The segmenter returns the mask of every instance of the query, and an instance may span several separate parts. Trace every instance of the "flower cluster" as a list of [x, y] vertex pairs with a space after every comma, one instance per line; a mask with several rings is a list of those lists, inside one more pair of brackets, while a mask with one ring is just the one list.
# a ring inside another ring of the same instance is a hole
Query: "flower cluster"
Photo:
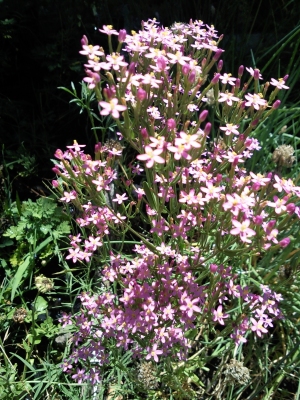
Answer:
[[[222, 51], [218, 46], [221, 40], [214, 28], [197, 21], [162, 29], [154, 19], [143, 23], [143, 29], [129, 36], [124, 29], [119, 32], [106, 25], [100, 31], [108, 35], [110, 54], [106, 55], [102, 48], [88, 44], [87, 37], [83, 37], [81, 54], [87, 57], [85, 83], [95, 92], [101, 116], [109, 115], [115, 120], [121, 145], [96, 143], [94, 158], [84, 152], [83, 147], [76, 142], [65, 151], [57, 150], [54, 171], [58, 177], [53, 183], [61, 201], [74, 206], [78, 211], [77, 223], [82, 233], [71, 236], [68, 259], [91, 264], [96, 261], [105, 288], [101, 294], [84, 294], [79, 296], [84, 310], [75, 319], [74, 349], [70, 360], [65, 361], [64, 367], [79, 384], [85, 380], [99, 382], [99, 368], [109, 360], [105, 345], [112, 338], [117, 346], [131, 351], [135, 356], [156, 362], [167, 356], [184, 361], [188, 356], [191, 343], [185, 333], [190, 330], [214, 330], [216, 326], [229, 328], [232, 343], [237, 346], [247, 341], [246, 337], [253, 332], [259, 337], [267, 333], [274, 320], [282, 317], [278, 304], [282, 298], [266, 285], [250, 287], [244, 280], [251, 275], [251, 268], [266, 251], [275, 253], [290, 245], [289, 230], [300, 218], [299, 198], [300, 189], [290, 180], [271, 173], [263, 175], [246, 171], [244, 164], [260, 146], [259, 141], [251, 137], [251, 132], [281, 104], [276, 98], [279, 90], [288, 88], [285, 84], [287, 77], [261, 84], [262, 77], [258, 69], [246, 68], [249, 75], [245, 77], [243, 65], [239, 69], [236, 77], [223, 72]], [[126, 254], [118, 255], [117, 239], [123, 245], [134, 240], [136, 257], [132, 257], [132, 245]], [[112, 52], [112, 36], [117, 36], [118, 51]], [[207, 122], [210, 109], [216, 117], [216, 123]], [[86, 366], [74, 373], [74, 365], [80, 361]], [[122, 153], [124, 146], [131, 155], [129, 163]], [[62, 323], [73, 324], [71, 317], [64, 316]], [[89, 361], [90, 371], [85, 372]]]

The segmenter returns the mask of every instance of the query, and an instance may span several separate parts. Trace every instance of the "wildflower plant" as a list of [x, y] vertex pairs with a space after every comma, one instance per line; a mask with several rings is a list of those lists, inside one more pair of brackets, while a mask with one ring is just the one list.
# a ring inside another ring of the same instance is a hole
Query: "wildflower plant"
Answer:
[[[223, 71], [221, 40], [213, 26], [205, 25], [201, 20], [175, 24], [169, 28], [163, 27], [154, 19], [142, 23], [142, 30], [129, 34], [124, 30], [117, 31], [106, 25], [100, 31], [108, 36], [109, 55], [100, 47], [89, 44], [87, 37], [83, 36], [81, 54], [86, 57], [84, 81], [95, 94], [101, 116], [111, 116], [117, 127], [117, 140], [96, 143], [94, 156], [85, 153], [84, 146], [76, 142], [65, 151], [57, 150], [54, 171], [57, 175], [53, 186], [61, 202], [73, 205], [77, 211], [78, 232], [70, 237], [70, 246], [66, 259], [78, 266], [87, 265], [95, 270], [100, 278], [100, 284], [96, 278], [91, 291], [79, 295], [82, 307], [78, 315], [62, 315], [61, 324], [73, 326], [72, 352], [63, 364], [63, 370], [79, 383], [90, 382], [95, 385], [105, 379], [113, 347], [130, 352], [142, 365], [151, 362], [176, 374], [179, 365], [196, 365], [200, 370], [203, 350], [214, 349], [214, 357], [220, 357], [224, 352], [240, 358], [245, 346], [266, 336], [284, 316], [280, 307], [283, 297], [271, 278], [267, 285], [259, 265], [266, 255], [272, 257], [273, 269], [278, 270], [282, 261], [293, 249], [293, 232], [300, 215], [299, 201], [300, 189], [293, 181], [275, 173], [256, 174], [246, 169], [244, 164], [262, 147], [252, 134], [260, 123], [266, 120], [280, 106], [279, 91], [287, 89], [287, 76], [264, 83], [259, 70], [240, 66], [235, 76]], [[201, 388], [200, 378], [192, 371], [188, 381]], [[152, 386], [163, 387], [164, 377], [163, 373]], [[183, 395], [178, 385], [172, 389], [176, 399]]]

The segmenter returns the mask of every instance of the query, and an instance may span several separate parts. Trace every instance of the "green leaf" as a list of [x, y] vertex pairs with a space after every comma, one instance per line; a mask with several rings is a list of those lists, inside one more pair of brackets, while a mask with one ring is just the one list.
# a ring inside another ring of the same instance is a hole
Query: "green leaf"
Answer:
[[27, 256], [23, 262], [19, 267], [15, 275], [12, 280], [12, 284], [11, 301], [11, 303], [14, 299], [16, 291], [19, 286], [25, 272], [28, 268], [30, 264], [30, 255], [27, 255]]
[[42, 296], [38, 296], [34, 304], [35, 310], [38, 313], [36, 314], [40, 314], [43, 313], [46, 309], [47, 311], [48, 303]]

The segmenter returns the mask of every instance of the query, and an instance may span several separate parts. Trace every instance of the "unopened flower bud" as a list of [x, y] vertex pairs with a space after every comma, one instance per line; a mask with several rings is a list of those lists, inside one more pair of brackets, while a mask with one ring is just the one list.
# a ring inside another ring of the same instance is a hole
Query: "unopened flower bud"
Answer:
[[217, 67], [217, 71], [220, 72], [222, 70], [223, 66], [223, 60], [219, 60]]
[[135, 70], [136, 64], [135, 62], [131, 62], [128, 68], [128, 71], [130, 75], [135, 74]]
[[243, 74], [244, 70], [244, 66], [242, 65], [241, 65], [238, 70], [238, 77], [240, 78]]
[[202, 69], [203, 68], [204, 68], [206, 64], [207, 59], [205, 58], [203, 58], [201, 62]]
[[138, 88], [137, 93], [137, 98], [140, 102], [141, 101], [145, 100], [147, 96], [147, 92], [143, 89], [142, 88]]
[[193, 69], [193, 71], [191, 71], [188, 77], [188, 81], [191, 83], [194, 83], [196, 78], [196, 73]]
[[182, 67], [182, 71], [183, 75], [187, 75], [188, 74], [190, 70], [190, 66], [188, 64], [184, 64]]
[[283, 78], [284, 82], [286, 82], [288, 80], [289, 76], [290, 75], [285, 75]]
[[140, 131], [141, 135], [143, 139], [147, 139], [148, 137], [148, 133], [146, 128], [142, 128]]
[[235, 88], [240, 88], [240, 80], [238, 77], [235, 82]]
[[278, 109], [280, 107], [281, 101], [278, 99], [273, 103], [272, 108], [274, 109]]
[[220, 77], [220, 73], [216, 73], [213, 78], [211, 82], [213, 84], [219, 83], [218, 82]]
[[288, 205], [287, 203], [286, 210], [287, 208], [287, 213], [290, 215], [294, 214], [296, 207], [297, 206], [293, 203], [289, 203]]
[[52, 170], [54, 173], [58, 175], [60, 172], [58, 168], [57, 167], [53, 167]]
[[200, 113], [199, 118], [200, 123], [204, 121], [207, 117], [208, 113], [208, 110], [204, 110]]
[[210, 264], [210, 271], [213, 273], [217, 272], [218, 268], [218, 265], [214, 264]]
[[125, 29], [121, 29], [119, 32], [118, 39], [118, 41], [122, 43], [123, 42], [125, 41], [127, 33]]
[[263, 221], [263, 217], [260, 215], [256, 215], [258, 216], [254, 216], [253, 219], [254, 224], [258, 225], [262, 225]]
[[171, 118], [167, 120], [167, 123], [168, 131], [171, 131], [175, 129], [176, 127], [176, 121], [172, 118]]
[[52, 180], [52, 185], [55, 189], [56, 188], [59, 186], [59, 182], [56, 180]]
[[205, 126], [204, 131], [205, 136], [208, 136], [211, 130], [211, 126], [212, 127], [211, 123], [208, 122]]
[[100, 142], [96, 144], [95, 145], [94, 150], [95, 154], [101, 153], [102, 145]]
[[88, 44], [88, 40], [86, 36], [87, 35], [83, 35], [82, 39], [81, 40], [81, 45], [84, 46], [84, 45], [87, 46]]
[[223, 51], [222, 49], [218, 49], [214, 55], [213, 58], [214, 61], [218, 61], [223, 52]]
[[279, 245], [283, 248], [287, 247], [290, 243], [290, 239], [291, 238], [287, 237], [285, 238], [280, 241], [279, 240]]
[[161, 71], [164, 71], [166, 68], [166, 61], [164, 57], [158, 57], [156, 61], [158, 69]]
[[259, 69], [254, 69], [254, 73], [253, 74], [254, 80], [259, 80], [259, 77], [260, 73]]

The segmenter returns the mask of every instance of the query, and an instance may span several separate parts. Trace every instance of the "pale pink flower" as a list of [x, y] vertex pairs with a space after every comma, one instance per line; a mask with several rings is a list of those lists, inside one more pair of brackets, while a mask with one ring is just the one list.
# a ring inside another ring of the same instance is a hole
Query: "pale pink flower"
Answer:
[[217, 309], [218, 310], [212, 310], [213, 314], [213, 321], [216, 322], [217, 322], [222, 325], [225, 325], [224, 320], [224, 319], [229, 317], [229, 314], [223, 313], [222, 309], [222, 305], [219, 305]]
[[236, 134], [234, 135], [239, 135], [239, 131], [237, 129], [239, 126], [240, 125], [226, 124], [226, 127], [220, 127], [220, 131], [221, 130], [225, 131], [225, 135]]
[[128, 200], [128, 198], [124, 192], [122, 195], [116, 194], [116, 197], [111, 201], [116, 202], [119, 204], [121, 204], [126, 200]]
[[240, 239], [244, 242], [249, 243], [251, 243], [251, 240], [248, 238], [253, 236], [256, 234], [255, 231], [250, 228], [249, 229], [250, 221], [249, 219], [244, 220], [242, 223], [236, 220], [232, 220], [232, 225], [236, 227], [229, 232], [233, 235], [240, 235]]
[[67, 203], [71, 201], [72, 200], [76, 199], [77, 195], [76, 190], [75, 192], [74, 190], [69, 193], [69, 192], [64, 191], [64, 198], [63, 196], [60, 200], [65, 202]]
[[281, 199], [276, 196], [274, 196], [274, 202], [268, 201], [267, 205], [271, 207], [275, 208], [275, 212], [276, 214], [280, 214], [285, 211], [286, 211], [287, 208], [285, 204], [287, 203], [288, 199], [288, 198], [286, 195], [285, 197]]
[[112, 117], [118, 119], [120, 115], [119, 112], [120, 111], [124, 111], [128, 108], [126, 106], [117, 104], [119, 103], [117, 98], [113, 98], [108, 102], [101, 101], [100, 100], [99, 105], [103, 108], [100, 113], [102, 115], [112, 115]]
[[106, 58], [106, 59], [110, 65], [114, 70], [119, 71], [120, 67], [123, 67], [128, 65], [128, 63], [124, 61], [124, 57], [119, 55], [119, 54], [112, 53], [111, 55], [107, 55]]
[[250, 317], [252, 323], [251, 330], [254, 332], [256, 332], [257, 336], [261, 337], [262, 335], [262, 333], [266, 333], [268, 332], [266, 328], [264, 326], [264, 320], [260, 319], [258, 321], [251, 317], [251, 319]]
[[230, 74], [225, 73], [222, 75], [220, 75], [220, 79], [222, 83], [223, 84], [227, 84], [227, 83], [233, 86], [235, 85], [236, 78], [232, 77], [232, 75]]
[[289, 89], [289, 87], [285, 85], [285, 80], [284, 82], [283, 78], [279, 78], [279, 80], [277, 80], [273, 78], [271, 78], [270, 84], [277, 87], [279, 89]]
[[248, 100], [245, 104], [245, 106], [252, 106], [257, 110], [259, 110], [261, 106], [265, 107], [267, 105], [267, 101], [264, 99], [258, 94], [253, 94], [247, 93], [249, 94], [245, 95], [246, 100]]
[[100, 50], [100, 46], [84, 45], [81, 47], [84, 49], [78, 52], [83, 55], [87, 55], [92, 61], [93, 59], [94, 61], [95, 57], [99, 57], [104, 55], [104, 52]]
[[165, 161], [162, 157], [158, 156], [163, 152], [163, 149], [157, 149], [153, 150], [150, 146], [145, 146], [145, 154], [138, 155], [137, 158], [138, 159], [144, 161], [146, 161], [146, 166], [147, 168], [151, 168], [154, 164], [154, 162], [162, 164], [166, 163], [165, 162]]
[[101, 29], [99, 29], [99, 31], [108, 35], [119, 35], [119, 34], [115, 29], [114, 30], [112, 25], [103, 25], [103, 28]]

